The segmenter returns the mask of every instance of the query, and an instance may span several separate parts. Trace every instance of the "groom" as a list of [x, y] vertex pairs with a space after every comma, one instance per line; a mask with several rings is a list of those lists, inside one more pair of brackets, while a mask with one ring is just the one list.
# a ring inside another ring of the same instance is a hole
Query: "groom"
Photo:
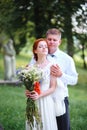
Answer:
[[58, 66], [53, 66], [51, 67], [51, 71], [52, 75], [57, 76], [59, 78], [60, 78], [64, 85], [64, 90], [63, 88], [64, 94], [64, 100], [66, 109], [66, 113], [60, 116], [58, 116], [56, 117], [58, 128], [58, 130], [70, 130], [70, 125], [69, 110], [69, 104], [68, 97], [69, 97], [67, 85], [74, 85], [76, 84], [78, 79], [78, 75], [76, 71], [75, 65], [73, 59], [68, 55], [59, 49], [59, 47], [61, 43], [61, 33], [58, 29], [54, 28], [50, 29], [46, 32], [46, 38], [48, 42], [49, 55], [51, 55], [55, 61], [57, 65]]

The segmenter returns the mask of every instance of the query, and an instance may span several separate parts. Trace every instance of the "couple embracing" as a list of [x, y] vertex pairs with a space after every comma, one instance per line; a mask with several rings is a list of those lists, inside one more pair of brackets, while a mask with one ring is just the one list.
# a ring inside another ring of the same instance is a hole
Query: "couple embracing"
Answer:
[[42, 38], [35, 40], [33, 47], [33, 51], [34, 57], [31, 61], [29, 65], [34, 64], [32, 65], [36, 65], [43, 70], [43, 76], [42, 81], [40, 84], [41, 93], [39, 95], [38, 93], [34, 91], [32, 95], [31, 92], [27, 90], [26, 91], [26, 96], [29, 98], [31, 98], [37, 102], [38, 108], [40, 112], [41, 116], [42, 124], [42, 128], [38, 126], [38, 125], [34, 119], [34, 126], [30, 129], [29, 123], [26, 120], [26, 130], [66, 130], [70, 130], [69, 108], [69, 104], [68, 97], [69, 97], [67, 85], [74, 85], [77, 83], [78, 77], [73, 59], [68, 55], [62, 51], [58, 48], [61, 43], [61, 33], [58, 29], [55, 28], [49, 29], [46, 34], [46, 39]]

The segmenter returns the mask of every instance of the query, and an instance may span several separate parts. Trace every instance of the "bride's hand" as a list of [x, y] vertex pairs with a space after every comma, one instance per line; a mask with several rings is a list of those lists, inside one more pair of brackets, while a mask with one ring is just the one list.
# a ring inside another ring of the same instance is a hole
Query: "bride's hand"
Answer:
[[39, 95], [36, 91], [32, 91], [32, 93], [31, 91], [29, 97], [33, 99], [34, 100], [36, 100], [41, 97]]
[[30, 92], [31, 91], [27, 90], [25, 92], [26, 97], [30, 98], [28, 97], [30, 97]]

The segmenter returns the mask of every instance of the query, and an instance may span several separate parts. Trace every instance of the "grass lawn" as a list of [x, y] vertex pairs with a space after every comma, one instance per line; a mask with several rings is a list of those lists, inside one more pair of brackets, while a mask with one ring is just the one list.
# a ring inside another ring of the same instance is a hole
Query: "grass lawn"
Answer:
[[6, 86], [0, 86], [0, 124], [2, 124], [2, 126], [3, 126], [5, 130], [24, 130], [25, 128], [25, 111], [26, 101], [24, 93], [24, 87], [20, 87]]
[[[0, 124], [3, 126], [4, 130], [25, 130], [25, 114], [26, 102], [25, 91], [25, 87], [23, 86], [17, 87], [4, 85], [0, 85]], [[70, 113], [71, 127], [72, 129], [70, 130], [87, 130], [87, 70], [83, 70], [82, 68], [78, 67], [77, 66], [77, 70], [79, 74], [79, 78], [78, 83], [76, 86], [69, 86], [69, 99], [70, 103], [69, 108], [70, 106]], [[24, 65], [28, 63], [28, 58], [17, 57], [17, 66], [21, 66], [23, 63]], [[3, 76], [3, 68], [2, 61], [0, 61], [0, 69], [2, 68], [2, 71], [0, 70], [0, 78], [4, 77]]]
[[[0, 123], [4, 128], [6, 130], [24, 130], [25, 128], [25, 112], [26, 104], [26, 100], [25, 93], [24, 95], [25, 90], [24, 86], [19, 87], [9, 86], [5, 85], [7, 86], [0, 86]], [[70, 105], [70, 114], [71, 126], [72, 130], [87, 130], [87, 98], [86, 90], [87, 92], [86, 84], [85, 84], [82, 86], [80, 86], [79, 84], [73, 87], [70, 86], [69, 89], [70, 99], [69, 97]]]
[[86, 94], [87, 91], [86, 84], [83, 86], [78, 85], [72, 88], [69, 88], [69, 92], [70, 96], [69, 101], [70, 99], [70, 114], [71, 126], [72, 130], [87, 130], [87, 124], [86, 126], [87, 122], [87, 92]]

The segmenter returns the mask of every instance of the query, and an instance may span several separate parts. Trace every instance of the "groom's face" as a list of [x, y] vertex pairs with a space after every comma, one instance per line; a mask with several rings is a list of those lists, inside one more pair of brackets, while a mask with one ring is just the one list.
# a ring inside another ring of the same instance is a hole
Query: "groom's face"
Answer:
[[46, 40], [47, 38], [49, 52], [50, 54], [54, 53], [57, 49], [61, 42], [59, 38], [58, 39], [58, 35], [52, 34], [48, 34]]

